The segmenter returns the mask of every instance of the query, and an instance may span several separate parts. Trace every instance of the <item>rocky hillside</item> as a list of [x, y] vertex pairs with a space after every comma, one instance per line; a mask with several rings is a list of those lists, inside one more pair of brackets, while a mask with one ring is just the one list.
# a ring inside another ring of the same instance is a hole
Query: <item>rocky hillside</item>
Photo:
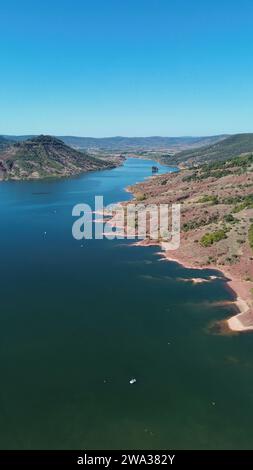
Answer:
[[[130, 188], [138, 201], [145, 205], [162, 203], [166, 204], [181, 203], [181, 243], [179, 249], [167, 253], [168, 257], [179, 261], [188, 266], [199, 267], [209, 266], [218, 268], [234, 281], [233, 287], [246, 302], [248, 306], [247, 312], [240, 318], [243, 325], [238, 327], [242, 329], [253, 328], [253, 154], [230, 159], [225, 162], [214, 163], [189, 170], [185, 169], [173, 174], [167, 174], [152, 178], [148, 181]], [[161, 237], [157, 242], [162, 243]]]
[[196, 149], [188, 150], [178, 153], [173, 156], [169, 157], [169, 162], [175, 164], [180, 164], [190, 166], [194, 164], [200, 164], [217, 161], [224, 161], [229, 158], [253, 152], [253, 136], [252, 132], [247, 134], [237, 134], [226, 138], [220, 141], [204, 147]]
[[44, 135], [23, 142], [19, 142], [6, 146], [0, 150], [0, 180], [13, 179], [17, 180], [24, 179], [35, 179], [49, 177], [60, 177], [74, 175], [85, 172], [115, 167], [115, 163], [100, 160], [92, 157], [85, 153], [81, 152], [69, 147], [60, 140], [53, 137]]

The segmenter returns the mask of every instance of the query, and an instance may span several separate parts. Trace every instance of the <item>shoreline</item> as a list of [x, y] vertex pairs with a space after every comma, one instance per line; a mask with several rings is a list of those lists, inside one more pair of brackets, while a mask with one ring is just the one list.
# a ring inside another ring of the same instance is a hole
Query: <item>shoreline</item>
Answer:
[[[237, 310], [237, 313], [236, 313], [227, 319], [219, 321], [218, 323], [223, 326], [223, 331], [234, 333], [249, 332], [253, 332], [253, 302], [251, 292], [252, 283], [246, 280], [244, 280], [232, 273], [231, 274], [230, 266], [226, 265], [222, 266], [213, 264], [197, 266], [193, 263], [187, 262], [183, 257], [177, 256], [172, 254], [172, 251], [168, 252], [162, 242], [149, 240], [145, 239], [146, 240], [133, 241], [132, 246], [159, 246], [163, 250], [159, 253], [164, 257], [165, 260], [175, 262], [187, 269], [191, 269], [203, 271], [204, 270], [213, 270], [222, 274], [227, 288], [231, 290], [235, 298], [231, 303]], [[133, 201], [134, 199], [133, 185], [124, 188], [125, 191], [132, 194]], [[197, 278], [192, 278], [192, 282], [197, 283], [201, 280]], [[124, 206], [127, 202], [125, 201], [120, 203]]]
[[[164, 257], [164, 260], [175, 262], [187, 269], [192, 269], [201, 271], [206, 270], [214, 270], [221, 273], [227, 286], [233, 293], [235, 297], [235, 300], [231, 302], [238, 310], [236, 314], [227, 319], [223, 320], [218, 323], [224, 323], [225, 322], [230, 331], [236, 333], [253, 331], [253, 311], [250, 305], [251, 301], [248, 286], [248, 281], [245, 281], [238, 279], [224, 268], [214, 265], [204, 265], [200, 267], [193, 264], [188, 263], [183, 259], [168, 253], [163, 247], [161, 242], [142, 240], [133, 245], [146, 247], [151, 246], [159, 246], [163, 251], [159, 252], [160, 255]], [[196, 283], [199, 279], [192, 278], [192, 282]]]

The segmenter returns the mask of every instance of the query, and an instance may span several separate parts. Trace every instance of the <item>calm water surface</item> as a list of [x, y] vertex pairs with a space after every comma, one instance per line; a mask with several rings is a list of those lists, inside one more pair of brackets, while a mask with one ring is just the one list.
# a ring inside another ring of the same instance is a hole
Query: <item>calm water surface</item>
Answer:
[[[252, 430], [253, 416], [253, 335], [223, 336], [212, 334], [208, 328], [211, 322], [224, 318], [232, 312], [231, 307], [219, 305], [222, 301], [232, 299], [222, 280], [196, 285], [181, 280], [200, 276], [198, 271], [184, 269], [175, 263], [159, 261], [159, 249], [134, 247], [127, 241], [75, 241], [71, 235], [73, 205], [80, 202], [92, 204], [95, 194], [104, 195], [106, 204], [130, 198], [123, 188], [150, 175], [151, 161], [127, 159], [123, 167], [70, 179], [33, 182], [8, 182], [0, 184], [0, 244], [1, 254], [0, 277], [0, 366], [1, 376], [0, 399], [0, 448], [5, 449], [39, 449], [186, 448], [211, 449], [253, 448]], [[136, 384], [130, 386], [129, 381], [134, 376], [137, 380]], [[214, 273], [203, 271], [203, 278]]]

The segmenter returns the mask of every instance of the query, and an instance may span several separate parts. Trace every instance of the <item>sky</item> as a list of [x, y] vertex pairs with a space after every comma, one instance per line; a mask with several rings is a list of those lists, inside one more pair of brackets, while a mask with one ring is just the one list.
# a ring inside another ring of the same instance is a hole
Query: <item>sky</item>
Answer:
[[80, 0], [0, 0], [0, 134], [41, 134], [92, 136], [96, 137], [122, 135], [127, 136], [139, 136], [160, 135], [164, 136], [203, 135], [244, 132], [253, 132], [253, 0]]

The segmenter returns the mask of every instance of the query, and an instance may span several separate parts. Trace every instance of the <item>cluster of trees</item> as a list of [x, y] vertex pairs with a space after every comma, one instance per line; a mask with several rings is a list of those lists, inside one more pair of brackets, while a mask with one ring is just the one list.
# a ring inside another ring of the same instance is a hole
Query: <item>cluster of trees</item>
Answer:
[[214, 232], [208, 233], [207, 233], [201, 238], [200, 242], [202, 246], [207, 247], [211, 246], [214, 243], [227, 238], [227, 236], [226, 234], [227, 230], [223, 229], [221, 229]]
[[[217, 161], [206, 164], [200, 166], [198, 170], [193, 171], [193, 173], [183, 178], [183, 181], [187, 182], [194, 181], [200, 181], [207, 178], [212, 177], [219, 179], [230, 174], [237, 174], [242, 172], [253, 165], [253, 153], [248, 155], [234, 157], [226, 161]], [[237, 169], [237, 171], [234, 170]]]
[[214, 214], [208, 218], [204, 218], [196, 220], [192, 220], [183, 224], [182, 230], [185, 232], [196, 229], [202, 226], [209, 225], [209, 224], [218, 222], [218, 214]]
[[224, 162], [225, 161], [218, 161], [203, 165], [202, 167], [203, 171], [213, 170], [217, 170], [226, 168], [243, 167], [245, 168], [253, 164], [253, 154], [248, 154], [250, 155], [240, 156], [234, 157]]
[[240, 203], [238, 200], [238, 202], [235, 206], [233, 210], [234, 213], [237, 213], [241, 211], [241, 210], [248, 209], [252, 209], [253, 207], [253, 194], [252, 194], [245, 196], [241, 196], [240, 199]]

